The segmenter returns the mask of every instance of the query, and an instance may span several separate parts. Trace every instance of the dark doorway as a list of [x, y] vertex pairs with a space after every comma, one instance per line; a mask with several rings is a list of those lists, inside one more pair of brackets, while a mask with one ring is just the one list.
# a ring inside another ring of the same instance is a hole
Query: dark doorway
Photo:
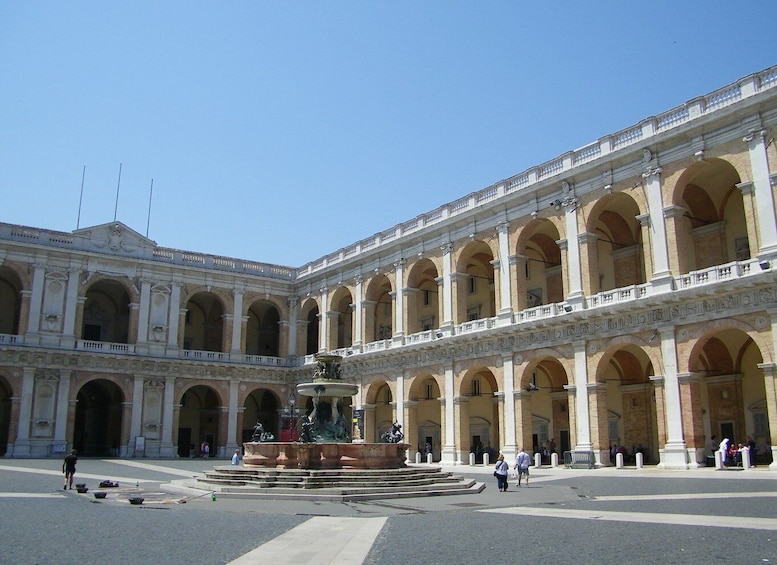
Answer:
[[123, 394], [117, 385], [109, 381], [100, 379], [86, 383], [78, 392], [73, 437], [73, 446], [82, 456], [118, 456], [120, 451], [122, 415]]

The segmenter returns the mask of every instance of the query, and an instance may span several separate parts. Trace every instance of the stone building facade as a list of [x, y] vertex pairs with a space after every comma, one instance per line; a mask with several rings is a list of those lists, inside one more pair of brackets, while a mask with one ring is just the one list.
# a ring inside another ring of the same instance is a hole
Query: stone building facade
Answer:
[[495, 448], [511, 458], [521, 446], [534, 452], [553, 442], [557, 451], [593, 451], [599, 464], [608, 465], [613, 444], [629, 454], [642, 447], [647, 463], [673, 469], [704, 465], [713, 441], [754, 437], [763, 463], [774, 461], [777, 426], [777, 216], [774, 185], [777, 178], [777, 66], [697, 98], [295, 269], [162, 247], [117, 221], [68, 233], [0, 223], [0, 450], [6, 457], [57, 456], [73, 446], [86, 455], [191, 457], [206, 440], [216, 455], [225, 456], [247, 439], [257, 419], [281, 439], [293, 438], [295, 417], [309, 409], [293, 394], [295, 384], [311, 379], [314, 353], [326, 350], [343, 355], [343, 378], [360, 385], [347, 410], [364, 441], [377, 441], [393, 421], [400, 422], [413, 451], [431, 446], [434, 459], [453, 464], [467, 463], [471, 454]]

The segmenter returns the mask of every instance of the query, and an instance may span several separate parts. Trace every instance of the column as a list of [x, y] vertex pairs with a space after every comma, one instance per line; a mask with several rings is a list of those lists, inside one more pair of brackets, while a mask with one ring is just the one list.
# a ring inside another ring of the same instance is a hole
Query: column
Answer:
[[440, 324], [440, 329], [446, 328], [450, 332], [454, 323], [453, 318], [453, 298], [452, 253], [452, 243], [447, 243], [441, 247], [443, 263], [443, 283], [442, 287], [443, 307], [443, 318]]
[[30, 448], [29, 434], [32, 415], [32, 403], [34, 391], [35, 367], [25, 366], [23, 369], [23, 377], [19, 409], [17, 437], [13, 445], [12, 455], [15, 457], [27, 457], [31, 455]]
[[504, 433], [502, 443], [502, 451], [505, 456], [506, 460], [513, 460], [517, 452], [516, 436], [515, 405], [514, 370], [514, 362], [512, 353], [502, 357], [504, 399], [503, 406]]
[[58, 390], [56, 406], [56, 421], [53, 445], [62, 446], [66, 448], [67, 444], [66, 436], [69, 411], [69, 398], [71, 378], [71, 373], [66, 371], [60, 371], [58, 386]]
[[661, 342], [661, 351], [665, 369], [664, 380], [664, 399], [667, 440], [664, 449], [659, 449], [660, 457], [659, 468], [670, 469], [686, 469], [688, 465], [685, 439], [683, 433], [682, 409], [679, 380], [677, 369], [677, 362], [676, 345], [673, 328], [659, 329]]
[[763, 371], [766, 396], [767, 412], [767, 416], [770, 433], [769, 443], [772, 457], [772, 462], [769, 468], [773, 471], [777, 471], [777, 364], [773, 363], [764, 363], [757, 366]]
[[586, 390], [588, 400], [591, 419], [590, 425], [591, 433], [591, 442], [597, 464], [601, 466], [610, 466], [609, 451], [611, 443], [620, 443], [620, 438], [611, 438], [609, 435], [609, 426], [607, 392], [607, 388], [606, 383], [588, 383]]
[[319, 338], [319, 351], [327, 351], [328, 349], [330, 328], [329, 329], [328, 295], [328, 291], [326, 287], [321, 289], [321, 294]]
[[470, 432], [469, 427], [470, 413], [469, 406], [470, 398], [466, 396], [459, 396], [454, 399], [453, 403], [454, 408], [456, 448], [455, 464], [467, 464], [469, 459], [469, 454], [471, 446]]
[[[28, 334], [25, 339], [26, 344], [30, 344], [30, 334], [37, 335], [39, 331], [40, 327], [41, 312], [43, 295], [45, 274], [45, 265], [39, 263], [35, 263], [33, 277], [30, 301], [29, 320], [27, 328]], [[37, 344], [37, 340], [31, 344]]]
[[706, 444], [702, 416], [701, 393], [701, 376], [693, 373], [678, 374], [678, 381], [680, 389], [681, 404], [684, 408], [686, 417], [683, 418], [683, 431], [687, 446], [689, 468], [697, 468], [706, 464], [705, 457]]
[[142, 344], [148, 342], [148, 335], [150, 312], [151, 303], [150, 298], [150, 293], [152, 282], [147, 279], [142, 279], [141, 282], [139, 311], [138, 322], [138, 326], [137, 343]]
[[229, 383], [228, 415], [227, 420], [226, 455], [232, 454], [239, 447], [237, 425], [239, 384], [239, 380], [235, 379], [231, 379]]
[[404, 408], [405, 400], [405, 395], [404, 386], [405, 384], [404, 373], [397, 375], [396, 382], [396, 389], [394, 398], [395, 400], [395, 420], [401, 425], [404, 431], [405, 426], [404, 417], [405, 412]]
[[445, 426], [444, 430], [445, 436], [441, 456], [441, 463], [451, 465], [457, 464], [456, 451], [455, 421], [454, 412], [455, 408], [454, 399], [454, 372], [452, 364], [445, 367], [444, 380], [444, 408]]
[[523, 447], [527, 453], [533, 451], [532, 437], [533, 433], [532, 412], [532, 393], [519, 389], [514, 392], [513, 396], [514, 400], [520, 407], [518, 419], [516, 424], [517, 432], [517, 440], [519, 447]]
[[575, 308], [580, 310], [583, 306], [584, 300], [582, 290], [581, 261], [578, 237], [579, 235], [577, 216], [577, 208], [573, 207], [571, 210], [565, 213], [566, 240], [568, 287], [568, 291], [566, 295], [566, 301]]
[[168, 331], [167, 344], [169, 348], [178, 349], [178, 343], [179, 323], [182, 311], [180, 303], [181, 289], [181, 284], [177, 282], [173, 282], [171, 286], [171, 294], [169, 306]]
[[65, 300], [64, 311], [62, 347], [75, 347], [75, 342], [76, 314], [78, 302], [78, 292], [80, 284], [80, 269], [72, 268], [68, 271], [68, 277]]
[[173, 442], [174, 412], [174, 399], [175, 377], [165, 377], [164, 391], [161, 438], [160, 451], [160, 456], [165, 457], [174, 457], [176, 454]]
[[512, 287], [511, 278], [509, 240], [509, 222], [500, 222], [497, 227], [499, 250], [499, 257], [498, 262], [500, 290], [499, 294], [500, 300], [500, 307], [498, 312], [498, 316], [501, 320], [508, 321], [512, 321], [513, 306], [511, 292]]
[[242, 354], [241, 345], [243, 310], [243, 304], [244, 290], [235, 288], [232, 293], [233, 297], [232, 336], [230, 354]]
[[588, 388], [587, 369], [586, 346], [586, 342], [573, 343], [574, 355], [574, 384], [575, 390], [579, 392], [575, 397], [576, 431], [577, 443], [575, 444], [574, 451], [593, 451], [593, 446], [591, 437], [590, 418], [590, 413], [588, 399]]
[[[295, 296], [290, 296], [287, 300], [289, 310], [288, 337], [288, 346], [286, 352], [286, 356], [293, 357], [297, 355], [297, 337], [298, 325], [299, 303], [299, 298]], [[282, 350], [280, 355], [283, 355]]]
[[666, 225], [664, 219], [664, 208], [662, 196], [662, 187], [660, 178], [661, 168], [656, 166], [645, 171], [642, 176], [645, 181], [648, 207], [650, 240], [653, 262], [653, 272], [650, 280], [653, 293], [662, 293], [672, 291], [672, 278], [669, 265]]
[[365, 329], [365, 314], [363, 300], [363, 275], [357, 275], [355, 279], [355, 296], [354, 298], [355, 312], [353, 344], [354, 348], [360, 348], [362, 343], [372, 341], [372, 336], [367, 337]]
[[393, 342], [402, 346], [405, 326], [404, 313], [404, 298], [403, 288], [404, 284], [403, 269], [405, 261], [403, 258], [394, 263], [395, 270], [396, 288], [394, 294], [394, 316], [395, 314], [393, 333]]
[[134, 438], [143, 435], [142, 430], [143, 397], [144, 389], [144, 377], [137, 375], [134, 376], [132, 401], [129, 405], [131, 409], [131, 419], [128, 442], [130, 447], [129, 455], [132, 455], [134, 450]]
[[753, 177], [753, 182], [758, 213], [758, 223], [760, 239], [758, 257], [771, 259], [777, 257], [777, 217], [775, 213], [775, 204], [771, 186], [769, 166], [767, 154], [767, 130], [749, 132], [742, 140], [748, 145]]

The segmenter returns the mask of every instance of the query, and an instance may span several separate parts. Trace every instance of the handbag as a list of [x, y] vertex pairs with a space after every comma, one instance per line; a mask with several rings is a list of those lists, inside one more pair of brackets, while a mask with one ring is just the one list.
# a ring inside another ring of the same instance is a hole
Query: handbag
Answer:
[[495, 470], [493, 473], [494, 478], [495, 477], [499, 476], [498, 475], [498, 474]]

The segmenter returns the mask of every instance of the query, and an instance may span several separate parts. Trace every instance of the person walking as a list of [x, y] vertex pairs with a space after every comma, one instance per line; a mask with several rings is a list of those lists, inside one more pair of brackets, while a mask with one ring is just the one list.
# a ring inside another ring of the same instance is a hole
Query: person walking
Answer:
[[515, 470], [518, 478], [517, 487], [521, 487], [522, 478], [525, 477], [526, 485], [528, 489], [529, 479], [529, 469], [531, 462], [530, 456], [525, 452], [524, 448], [520, 448], [515, 460]]
[[72, 450], [64, 459], [62, 468], [65, 476], [65, 483], [62, 489], [73, 488], [73, 484], [74, 476], [76, 469], [77, 458], [77, 454], [76, 450]]
[[501, 453], [496, 460], [494, 475], [497, 479], [497, 483], [499, 491], [503, 492], [507, 491], [508, 484], [507, 479], [509, 465], [504, 461], [504, 457]]

